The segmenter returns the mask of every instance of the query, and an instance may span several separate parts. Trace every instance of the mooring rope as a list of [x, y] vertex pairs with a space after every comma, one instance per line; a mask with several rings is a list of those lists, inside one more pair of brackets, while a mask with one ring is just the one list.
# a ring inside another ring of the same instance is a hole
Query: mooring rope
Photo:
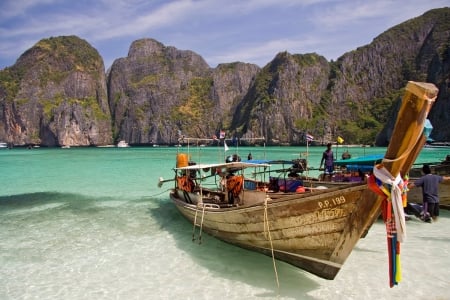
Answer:
[[142, 197], [145, 198], [152, 198], [158, 196], [167, 192], [171, 190], [171, 188], [167, 189], [159, 193], [156, 193], [148, 196]]
[[268, 208], [267, 202], [270, 198], [267, 194], [265, 199], [264, 206], [264, 235], [269, 239], [271, 247], [271, 251], [273, 264], [276, 280], [277, 286], [279, 290], [279, 281], [278, 276], [275, 259], [274, 253], [273, 244], [271, 236], [270, 231], [268, 216], [267, 208]]

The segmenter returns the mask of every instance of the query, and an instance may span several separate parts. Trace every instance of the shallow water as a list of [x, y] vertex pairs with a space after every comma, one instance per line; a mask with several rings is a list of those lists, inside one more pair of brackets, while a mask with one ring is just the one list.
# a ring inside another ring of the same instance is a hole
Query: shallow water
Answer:
[[[449, 299], [450, 275], [450, 212], [442, 210], [439, 221], [431, 224], [424, 223], [415, 218], [407, 222], [407, 238], [401, 249], [403, 278], [397, 287], [389, 288], [386, 238], [384, 224], [378, 221], [370, 230], [367, 236], [359, 242], [334, 281], [325, 280], [281, 262], [276, 262], [276, 272], [270, 257], [238, 248], [203, 234], [203, 244], [192, 243], [192, 226], [181, 217], [169, 200], [167, 191], [171, 186], [170, 181], [161, 188], [156, 187], [159, 177], [171, 178], [177, 148], [132, 148], [40, 149], [16, 149], [0, 151], [0, 281], [0, 299], [330, 299]], [[306, 148], [298, 147], [238, 148], [244, 158], [250, 148], [254, 158], [297, 158], [300, 152], [305, 156]], [[223, 153], [210, 148], [192, 148], [191, 158], [199, 163], [223, 158]], [[424, 149], [417, 162], [441, 160], [449, 153], [447, 149]], [[317, 167], [323, 147], [310, 147], [307, 152], [310, 166]], [[349, 148], [353, 156], [384, 152], [385, 148]], [[279, 279], [279, 289], [276, 280], [276, 273]]]

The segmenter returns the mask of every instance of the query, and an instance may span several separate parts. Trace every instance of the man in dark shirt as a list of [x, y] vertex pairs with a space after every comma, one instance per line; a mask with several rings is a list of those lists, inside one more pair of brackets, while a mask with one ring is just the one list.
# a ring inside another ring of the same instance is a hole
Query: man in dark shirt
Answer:
[[423, 201], [423, 220], [426, 221], [428, 214], [435, 222], [439, 214], [439, 205], [438, 186], [442, 181], [450, 179], [450, 177], [445, 177], [433, 174], [431, 174], [431, 170], [429, 165], [425, 164], [422, 168], [423, 176], [408, 185], [409, 188], [418, 187], [422, 187]]
[[322, 169], [322, 165], [324, 164], [324, 174], [323, 178], [325, 179], [328, 175], [331, 181], [331, 177], [334, 172], [334, 158], [332, 149], [332, 145], [333, 144], [329, 143], [327, 145], [327, 149], [323, 152], [322, 157], [319, 168], [319, 170]]

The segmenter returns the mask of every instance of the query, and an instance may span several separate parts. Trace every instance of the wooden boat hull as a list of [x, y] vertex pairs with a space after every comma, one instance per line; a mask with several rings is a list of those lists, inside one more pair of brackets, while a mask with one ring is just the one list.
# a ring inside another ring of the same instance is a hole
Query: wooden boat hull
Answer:
[[[326, 279], [333, 279], [336, 275], [358, 241], [367, 231], [379, 214], [379, 207], [381, 202], [364, 184], [360, 184], [323, 191], [306, 194], [294, 194], [276, 199], [268, 199], [266, 208], [264, 201], [265, 193], [261, 192], [261, 202], [255, 205], [221, 209], [215, 208], [206, 208], [186, 203], [184, 199], [180, 199], [179, 194], [173, 190], [171, 197], [179, 211], [190, 221], [202, 227], [203, 231], [226, 242], [271, 256], [273, 251], [274, 257]], [[247, 193], [259, 193], [257, 192], [247, 191]]]

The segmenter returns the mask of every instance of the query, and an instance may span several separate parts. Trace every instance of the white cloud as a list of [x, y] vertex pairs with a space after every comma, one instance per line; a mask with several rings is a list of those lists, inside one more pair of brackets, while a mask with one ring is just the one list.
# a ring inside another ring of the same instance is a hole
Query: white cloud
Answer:
[[373, 1], [351, 0], [346, 1], [334, 0], [217, 0], [117, 0], [112, 2], [108, 0], [95, 1], [43, 0], [0, 0], [0, 68], [10, 65], [26, 50], [41, 39], [61, 35], [77, 35], [95, 46], [103, 57], [107, 68], [119, 52], [126, 56], [126, 50], [134, 40], [146, 37], [154, 38], [165, 44], [199, 53], [212, 65], [223, 62], [238, 61], [250, 62], [265, 66], [278, 52], [287, 50], [291, 53], [301, 53], [314, 52], [325, 56], [329, 59], [334, 59], [346, 52], [369, 43], [375, 37], [391, 27], [409, 19], [420, 15], [432, 8], [444, 7], [448, 1], [440, 0], [425, 1], [421, 0], [401, 1], [387, 0]]

